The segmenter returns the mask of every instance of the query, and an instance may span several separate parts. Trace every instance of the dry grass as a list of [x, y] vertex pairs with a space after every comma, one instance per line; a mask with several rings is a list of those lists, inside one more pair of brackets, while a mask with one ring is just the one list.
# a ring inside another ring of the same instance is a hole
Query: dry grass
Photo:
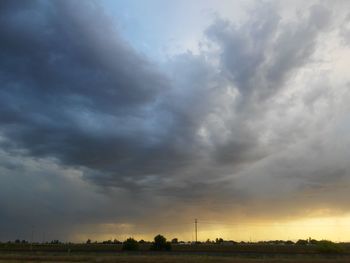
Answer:
[[322, 256], [317, 255], [309, 256], [311, 255], [290, 256], [257, 256], [253, 258], [246, 256], [242, 256], [232, 255], [228, 256], [218, 255], [174, 255], [170, 254], [158, 255], [138, 255], [116, 254], [112, 255], [100, 254], [85, 254], [73, 255], [51, 254], [37, 254], [33, 255], [16, 253], [18, 254], [0, 254], [0, 262], [10, 262], [14, 263], [21, 262], [65, 262], [63, 263], [72, 262], [91, 262], [110, 263], [114, 262], [119, 263], [171, 263], [179, 262], [184, 263], [264, 263], [295, 263], [334, 263], [346, 263], [350, 262], [350, 256]]

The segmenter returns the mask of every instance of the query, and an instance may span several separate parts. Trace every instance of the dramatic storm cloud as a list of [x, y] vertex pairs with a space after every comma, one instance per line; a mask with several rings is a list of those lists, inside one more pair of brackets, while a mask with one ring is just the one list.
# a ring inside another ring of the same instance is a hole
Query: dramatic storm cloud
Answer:
[[[346, 13], [350, 6], [346, 1], [316, 1], [306, 4], [253, 1], [243, 7], [229, 1], [215, 4], [209, 1], [198, 2], [195, 6], [205, 11], [182, 18], [190, 24], [182, 39], [176, 21], [182, 14], [169, 14], [168, 29], [155, 26], [150, 35], [175, 35], [165, 43], [148, 37], [142, 49], [144, 32], [125, 26], [135, 22], [132, 14], [122, 15], [128, 3], [121, 2], [117, 13], [113, 2], [75, 1], [0, 1], [0, 230], [2, 239], [27, 238], [33, 227], [48, 240], [56, 238], [80, 240], [90, 237], [137, 235], [148, 237], [158, 231], [180, 234], [188, 230], [186, 223], [197, 217], [226, 223], [241, 219], [268, 220], [284, 220], [347, 215], [349, 208], [350, 168], [349, 106], [350, 13]], [[163, 3], [150, 1], [154, 14], [161, 12]], [[192, 33], [198, 37], [195, 47], [187, 42], [186, 37]], [[210, 17], [210, 22], [197, 30], [202, 15]], [[137, 23], [159, 23], [146, 15]], [[192, 10], [192, 4], [186, 5], [180, 1], [178, 10]], [[172, 41], [184, 44], [174, 49]], [[129, 9], [138, 10], [132, 0]], [[179, 224], [169, 229], [168, 224]], [[159, 49], [163, 45], [171, 48]]]

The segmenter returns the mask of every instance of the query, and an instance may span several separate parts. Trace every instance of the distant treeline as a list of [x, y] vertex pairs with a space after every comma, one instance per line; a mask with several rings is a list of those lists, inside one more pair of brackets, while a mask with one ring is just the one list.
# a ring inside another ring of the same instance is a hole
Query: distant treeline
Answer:
[[17, 240], [0, 243], [0, 251], [10, 251], [15, 252], [19, 251], [54, 252], [96, 252], [141, 251], [170, 251], [192, 253], [192, 252], [239, 253], [266, 253], [271, 254], [275, 253], [282, 254], [300, 254], [335, 253], [345, 253], [350, 254], [350, 243], [334, 243], [330, 241], [324, 240], [319, 241], [311, 238], [303, 240], [301, 239], [296, 242], [280, 240], [276, 240], [253, 242], [238, 242], [231, 240], [225, 240], [221, 238], [217, 238], [214, 240], [208, 240], [204, 242], [190, 242], [180, 241], [174, 237], [171, 241], [167, 241], [165, 237], [161, 235], [157, 235], [152, 242], [143, 240], [137, 240], [131, 237], [122, 242], [116, 239], [112, 240], [108, 240], [100, 242], [88, 240], [83, 243], [64, 243], [54, 239], [50, 242], [29, 242], [25, 240]]
[[[137, 240], [131, 237], [125, 240], [126, 241], [121, 241], [117, 239], [100, 241], [93, 241], [89, 239], [84, 243], [89, 244], [124, 244], [130, 242], [141, 244], [150, 244], [160, 242], [172, 244], [222, 244], [226, 245], [245, 244], [254, 244], [287, 245], [315, 245], [326, 242], [333, 243], [333, 242], [326, 240], [318, 240], [309, 238], [307, 239], [300, 239], [295, 242], [288, 240], [272, 240], [252, 242], [239, 241], [229, 240], [225, 240], [222, 238], [217, 238], [213, 240], [208, 239], [205, 241], [196, 241], [198, 242], [190, 241], [179, 241], [178, 238], [173, 238], [170, 242], [166, 241], [165, 237], [159, 234], [155, 237], [153, 241], [146, 241], [142, 239], [137, 241]], [[1, 242], [0, 243], [15, 244], [32, 244], [30, 243], [37, 244], [75, 244], [71, 242], [61, 242], [60, 240], [56, 240], [41, 242], [32, 242], [25, 240], [17, 239], [13, 241]]]

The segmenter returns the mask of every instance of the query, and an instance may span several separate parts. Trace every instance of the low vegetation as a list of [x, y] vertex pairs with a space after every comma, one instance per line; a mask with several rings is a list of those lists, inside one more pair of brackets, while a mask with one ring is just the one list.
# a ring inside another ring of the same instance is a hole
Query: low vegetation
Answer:
[[350, 262], [350, 256], [339, 257], [326, 257], [305, 255], [299, 256], [282, 255], [280, 256], [254, 256], [238, 255], [234, 256], [220, 255], [186, 255], [162, 254], [151, 254], [147, 255], [133, 254], [92, 254], [90, 253], [74, 255], [62, 255], [56, 254], [52, 255], [48, 254], [33, 255], [17, 254], [11, 254], [5, 255], [0, 253], [0, 263], [11, 262], [11, 263], [28, 262], [66, 262], [64, 263], [73, 262], [97, 262], [110, 263], [114, 262], [123, 263], [179, 263], [177, 262], [186, 263], [330, 263], [334, 262], [341, 263], [346, 263]]
[[[141, 240], [136, 240], [130, 237], [123, 242], [118, 241], [117, 239], [98, 242], [89, 239], [83, 243], [63, 243], [57, 240], [51, 242], [41, 243], [31, 243], [24, 240], [16, 240], [12, 242], [0, 243], [0, 262], [8, 262], [3, 257], [10, 256], [19, 257], [26, 256], [45, 255], [66, 256], [70, 258], [79, 257], [78, 261], [89, 262], [89, 260], [81, 259], [82, 255], [104, 255], [118, 255], [118, 259], [122, 259], [126, 251], [130, 256], [143, 255], [147, 256], [144, 262], [153, 262], [147, 257], [153, 255], [167, 255], [172, 256], [166, 262], [173, 262], [174, 255], [187, 255], [194, 260], [186, 262], [198, 262], [196, 255], [217, 256], [226, 256], [232, 259], [243, 255], [253, 257], [257, 256], [266, 257], [278, 257], [282, 256], [287, 258], [298, 256], [305, 258], [313, 257], [326, 258], [330, 257], [343, 259], [347, 257], [347, 261], [335, 261], [338, 262], [350, 262], [350, 243], [334, 243], [330, 241], [323, 240], [319, 241], [313, 239], [299, 240], [295, 243], [291, 241], [276, 240], [255, 242], [237, 242], [220, 238], [203, 242], [186, 242], [173, 238], [170, 243], [163, 235], [157, 235], [152, 242]], [[203, 262], [226, 262], [224, 258], [216, 261], [200, 261]], [[266, 262], [285, 262], [281, 260], [275, 261], [263, 261]], [[310, 260], [304, 262], [324, 262], [320, 261]], [[57, 260], [50, 260], [67, 262], [56, 257]], [[232, 262], [251, 262], [249, 261], [229, 261]], [[127, 262], [138, 262], [136, 258], [132, 257], [137, 261], [124, 261]], [[291, 262], [303, 262], [305, 261], [292, 261]], [[104, 260], [100, 262], [109, 262]]]
[[134, 251], [139, 250], [139, 244], [136, 240], [132, 238], [129, 238], [123, 242], [122, 250], [127, 251]]
[[316, 243], [317, 249], [320, 253], [344, 253], [345, 251], [344, 247], [339, 244], [326, 240], [321, 240], [323, 241], [319, 241]]
[[152, 242], [150, 249], [154, 251], [170, 251], [171, 249], [171, 243], [169, 242], [167, 242], [165, 237], [161, 235], [158, 235], [154, 238], [154, 242]]

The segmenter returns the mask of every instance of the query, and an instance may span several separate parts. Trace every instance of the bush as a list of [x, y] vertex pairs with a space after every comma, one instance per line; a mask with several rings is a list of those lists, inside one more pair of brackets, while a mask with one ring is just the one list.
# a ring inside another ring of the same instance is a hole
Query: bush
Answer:
[[221, 238], [216, 238], [215, 241], [216, 244], [220, 244], [224, 242], [225, 241]]
[[309, 244], [316, 245], [318, 244], [316, 243], [320, 242], [314, 239], [309, 239]]
[[136, 240], [132, 238], [128, 238], [127, 240], [123, 242], [123, 246], [122, 249], [128, 251], [134, 251], [139, 249], [139, 245], [137, 241]]
[[299, 245], [306, 245], [309, 243], [307, 242], [309, 241], [300, 239], [294, 244]]
[[338, 244], [334, 243], [331, 241], [325, 240], [321, 240], [323, 241], [318, 241], [316, 245], [317, 247], [318, 252], [323, 253], [340, 253], [344, 252], [344, 250], [342, 246]]
[[114, 239], [113, 242], [113, 244], [121, 244], [123, 242], [118, 241], [120, 240]]
[[154, 239], [154, 243], [153, 241], [152, 244], [150, 248], [151, 250], [160, 251], [167, 251], [171, 250], [171, 243], [166, 241], [166, 239], [165, 237], [161, 235], [157, 235]]

